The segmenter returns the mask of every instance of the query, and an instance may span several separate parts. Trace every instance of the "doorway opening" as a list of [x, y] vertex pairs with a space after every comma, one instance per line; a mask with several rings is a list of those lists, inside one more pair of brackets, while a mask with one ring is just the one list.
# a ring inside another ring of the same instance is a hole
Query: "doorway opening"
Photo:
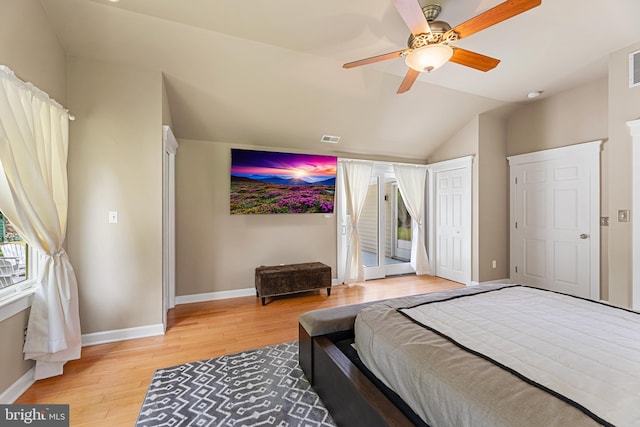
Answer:
[[[415, 272], [410, 263], [412, 236], [412, 221], [399, 190], [392, 164], [379, 162], [375, 162], [370, 180], [363, 210], [358, 221], [358, 231], [360, 238], [362, 264], [364, 268], [364, 281]], [[344, 199], [344, 191], [339, 190], [337, 207], [338, 211], [338, 283], [344, 283], [344, 266], [346, 262], [348, 238], [351, 233], [351, 214]], [[341, 170], [339, 167], [338, 172], [338, 184], [342, 183]]]

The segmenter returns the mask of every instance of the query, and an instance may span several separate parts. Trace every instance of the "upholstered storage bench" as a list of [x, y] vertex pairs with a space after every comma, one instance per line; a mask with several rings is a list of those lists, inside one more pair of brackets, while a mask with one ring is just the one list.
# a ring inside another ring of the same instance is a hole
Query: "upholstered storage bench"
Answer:
[[265, 298], [269, 297], [313, 290], [327, 288], [327, 296], [330, 296], [331, 288], [331, 267], [319, 262], [313, 262], [311, 263], [306, 263], [272, 266], [262, 266], [255, 269], [255, 279], [256, 295], [262, 299], [262, 305], [265, 305]]

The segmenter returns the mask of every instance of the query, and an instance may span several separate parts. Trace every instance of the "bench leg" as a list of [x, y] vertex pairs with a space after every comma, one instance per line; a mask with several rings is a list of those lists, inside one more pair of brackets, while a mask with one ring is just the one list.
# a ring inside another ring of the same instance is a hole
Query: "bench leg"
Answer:
[[265, 304], [265, 302], [266, 298], [264, 297], [261, 298], [262, 302], [263, 307]]
[[327, 288], [327, 296], [330, 296], [331, 292], [331, 288], [329, 288], [331, 287]]

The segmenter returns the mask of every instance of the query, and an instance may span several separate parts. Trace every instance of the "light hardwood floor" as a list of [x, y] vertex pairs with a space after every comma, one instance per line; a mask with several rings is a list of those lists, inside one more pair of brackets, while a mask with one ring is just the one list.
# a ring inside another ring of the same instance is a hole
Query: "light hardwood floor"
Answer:
[[300, 314], [310, 310], [455, 288], [463, 285], [431, 276], [402, 276], [348, 285], [334, 286], [329, 298], [323, 290], [268, 300], [267, 306], [262, 306], [259, 298], [249, 297], [180, 305], [169, 312], [168, 327], [166, 335], [84, 347], [81, 359], [65, 364], [64, 375], [36, 382], [14, 403], [43, 404], [70, 404], [71, 426], [130, 426], [134, 424], [150, 380], [155, 369], [295, 340], [298, 334], [297, 318]]

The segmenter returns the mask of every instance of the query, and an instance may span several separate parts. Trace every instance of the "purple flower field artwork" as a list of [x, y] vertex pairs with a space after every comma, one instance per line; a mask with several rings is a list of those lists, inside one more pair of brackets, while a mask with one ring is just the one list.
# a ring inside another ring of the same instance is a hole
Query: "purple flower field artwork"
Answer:
[[335, 189], [337, 157], [329, 156], [232, 149], [231, 158], [230, 214], [319, 213], [333, 213]]

